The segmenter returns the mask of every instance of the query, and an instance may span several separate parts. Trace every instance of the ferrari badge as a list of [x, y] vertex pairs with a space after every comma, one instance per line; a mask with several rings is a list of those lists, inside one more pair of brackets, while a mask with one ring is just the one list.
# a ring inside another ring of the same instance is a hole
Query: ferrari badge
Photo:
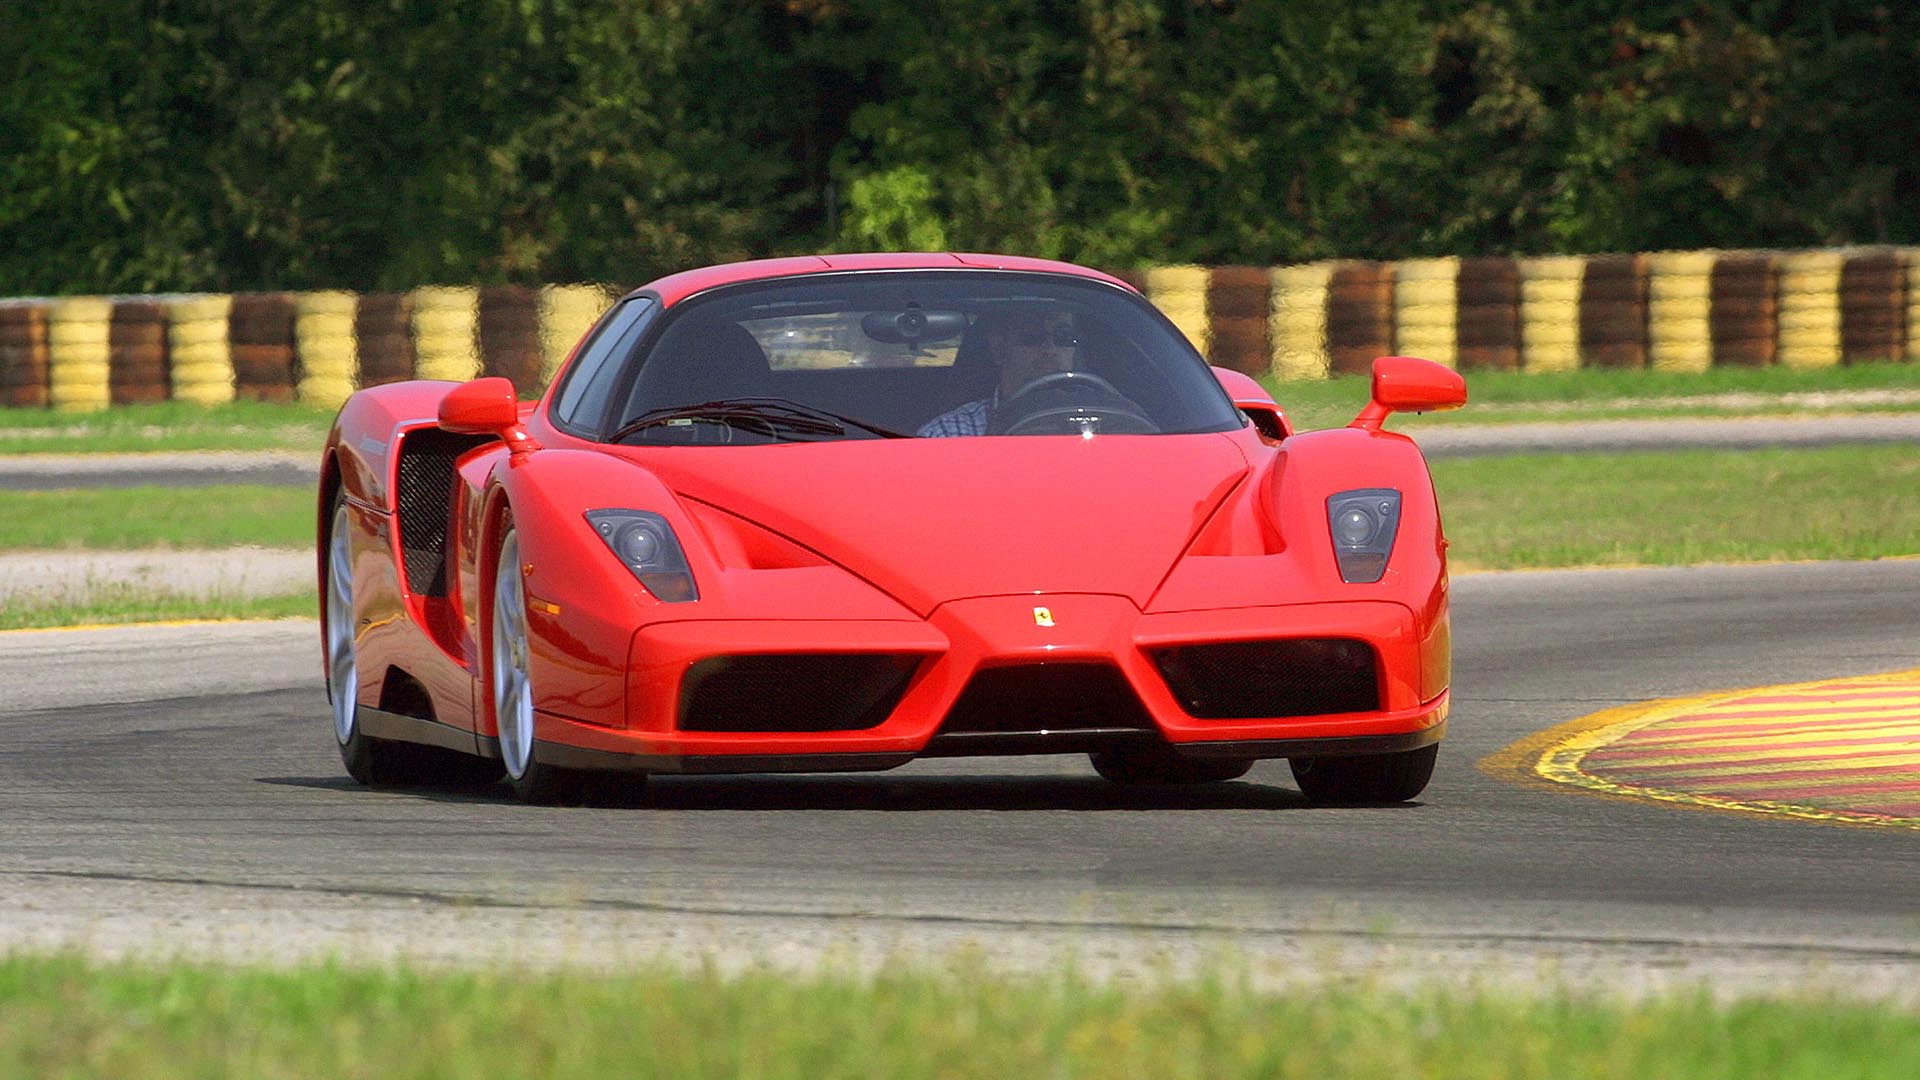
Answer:
[[1034, 623], [1041, 627], [1053, 627], [1056, 623], [1049, 607], [1037, 606], [1033, 608]]

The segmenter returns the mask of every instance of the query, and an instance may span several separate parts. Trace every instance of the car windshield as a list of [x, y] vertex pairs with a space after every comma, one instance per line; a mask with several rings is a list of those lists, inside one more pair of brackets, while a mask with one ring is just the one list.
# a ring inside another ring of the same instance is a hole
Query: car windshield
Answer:
[[597, 433], [608, 442], [703, 445], [907, 437], [1181, 434], [1233, 430], [1243, 421], [1196, 351], [1138, 296], [1104, 283], [1058, 275], [985, 271], [867, 272], [799, 277], [719, 289], [675, 306], [626, 361]]

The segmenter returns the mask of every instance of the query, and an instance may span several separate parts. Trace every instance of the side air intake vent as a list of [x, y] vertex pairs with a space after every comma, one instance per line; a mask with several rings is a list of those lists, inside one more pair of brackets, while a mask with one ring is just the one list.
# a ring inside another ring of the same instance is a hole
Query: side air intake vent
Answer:
[[718, 656], [697, 662], [685, 677], [681, 688], [679, 728], [688, 731], [729, 732], [808, 732], [866, 730], [882, 724], [906, 691], [920, 657], [907, 655], [832, 654]]
[[433, 427], [407, 432], [400, 441], [397, 487], [398, 525], [408, 591], [417, 595], [446, 596], [445, 555], [456, 459], [474, 447], [493, 440], [492, 436], [448, 433]]
[[1184, 646], [1157, 651], [1153, 657], [1176, 700], [1195, 718], [1221, 719], [1318, 715], [1375, 710], [1380, 706], [1373, 650], [1363, 641], [1339, 638], [1309, 638]]

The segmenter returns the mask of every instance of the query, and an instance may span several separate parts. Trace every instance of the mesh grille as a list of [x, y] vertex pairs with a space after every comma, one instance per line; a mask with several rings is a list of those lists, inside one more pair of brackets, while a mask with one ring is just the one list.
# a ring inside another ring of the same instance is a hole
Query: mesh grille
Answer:
[[1127, 728], [1150, 729], [1151, 719], [1119, 671], [1105, 664], [1064, 663], [992, 668], [979, 672], [968, 684], [940, 729], [942, 734], [977, 733], [1016, 733]]
[[1339, 638], [1314, 638], [1185, 646], [1157, 651], [1153, 657], [1176, 700], [1193, 717], [1222, 719], [1314, 715], [1377, 710], [1379, 699], [1373, 650], [1363, 641]]
[[679, 728], [686, 731], [765, 732], [866, 730], [883, 723], [905, 691], [919, 660], [916, 656], [805, 654], [713, 657], [697, 662], [682, 683]]
[[417, 595], [446, 596], [445, 553], [456, 459], [468, 450], [491, 440], [492, 436], [456, 434], [430, 428], [407, 432], [401, 440], [397, 482], [398, 526], [408, 590]]

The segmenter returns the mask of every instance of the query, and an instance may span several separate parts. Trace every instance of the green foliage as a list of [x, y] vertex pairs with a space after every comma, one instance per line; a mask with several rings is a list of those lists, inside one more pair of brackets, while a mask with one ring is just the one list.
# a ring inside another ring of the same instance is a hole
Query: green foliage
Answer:
[[1010, 250], [1118, 267], [1179, 261], [1270, 264], [1309, 258], [1920, 242], [1920, 6], [1834, 1], [1802, 4], [1389, 0], [1367, 5], [1186, 0], [789, 0], [255, 0], [51, 0], [12, 6], [0, 45], [0, 294], [566, 280], [638, 281], [663, 270], [742, 256], [875, 247]]

